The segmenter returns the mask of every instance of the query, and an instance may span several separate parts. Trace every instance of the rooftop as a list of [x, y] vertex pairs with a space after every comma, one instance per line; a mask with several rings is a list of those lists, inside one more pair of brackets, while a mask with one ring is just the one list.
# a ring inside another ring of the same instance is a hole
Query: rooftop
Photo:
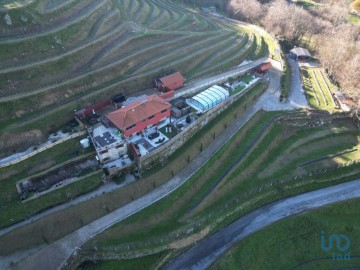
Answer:
[[292, 53], [296, 54], [298, 56], [304, 56], [311, 57], [311, 55], [307, 49], [298, 47], [296, 47], [291, 50], [289, 51]]
[[91, 135], [96, 148], [99, 149], [105, 148], [114, 144], [120, 143], [124, 142], [122, 134], [120, 133], [118, 129], [110, 127], [111, 128], [106, 128], [104, 125], [100, 124], [96, 125], [98, 126], [93, 127], [92, 132], [90, 132]]
[[175, 73], [159, 79], [162, 84], [166, 87], [172, 90], [178, 89], [179, 88], [183, 86], [184, 78], [181, 74], [180, 72], [177, 72]]
[[136, 101], [121, 108], [105, 116], [120, 130], [124, 130], [128, 127], [135, 124], [140, 122], [155, 114], [160, 112], [165, 109], [169, 109], [171, 107], [170, 103], [160, 97], [156, 95], [150, 95], [152, 96], [147, 96], [145, 100]]

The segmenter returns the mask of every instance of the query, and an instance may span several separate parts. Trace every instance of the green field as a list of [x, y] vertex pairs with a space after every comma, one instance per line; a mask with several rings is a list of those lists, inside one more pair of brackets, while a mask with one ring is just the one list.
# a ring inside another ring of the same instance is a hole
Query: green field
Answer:
[[302, 80], [304, 84], [304, 89], [306, 93], [306, 96], [310, 105], [314, 108], [323, 110], [336, 111], [337, 107], [334, 99], [332, 95], [337, 91], [337, 87], [331, 83], [329, 78], [323, 69], [311, 68], [306, 68], [302, 67], [301, 70]]
[[[331, 205], [306, 213], [280, 221], [261, 230], [243, 240], [237, 244], [209, 269], [217, 270], [224, 269], [228, 270], [233, 269], [299, 269], [311, 269], [350, 268], [360, 264], [358, 254], [360, 254], [360, 246], [357, 244], [360, 240], [359, 216], [360, 212], [360, 199], [349, 201]], [[350, 238], [351, 243], [349, 251], [353, 257], [348, 261], [339, 261], [333, 260], [334, 251], [325, 252], [321, 248], [321, 242], [320, 238], [322, 229], [326, 236], [332, 233], [337, 234], [344, 233]]]

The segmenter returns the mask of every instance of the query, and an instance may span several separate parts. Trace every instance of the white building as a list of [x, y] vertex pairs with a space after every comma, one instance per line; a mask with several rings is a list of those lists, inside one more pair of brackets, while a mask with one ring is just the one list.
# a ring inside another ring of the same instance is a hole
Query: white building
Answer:
[[111, 127], [107, 128], [101, 123], [89, 129], [90, 137], [97, 152], [97, 156], [100, 162], [101, 163], [105, 163], [116, 160], [120, 158], [127, 153], [127, 143], [124, 137], [118, 129]]

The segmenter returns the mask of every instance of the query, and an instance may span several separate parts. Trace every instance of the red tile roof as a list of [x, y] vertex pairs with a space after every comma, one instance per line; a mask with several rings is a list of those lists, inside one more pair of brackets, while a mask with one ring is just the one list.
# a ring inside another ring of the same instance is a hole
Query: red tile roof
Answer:
[[266, 63], [260, 66], [259, 69], [262, 71], [264, 71], [272, 67], [271, 63], [269, 62], [270, 63]]
[[135, 124], [140, 122], [145, 119], [162, 111], [162, 110], [170, 108], [171, 104], [157, 95], [153, 94], [155, 95], [148, 96], [146, 100], [142, 101], [138, 101], [130, 104], [122, 108], [108, 114], [106, 116], [115, 126], [121, 130], [125, 130], [128, 127]]
[[163, 84], [163, 85], [171, 90], [174, 90], [179, 88], [182, 87], [185, 79], [184, 78], [181, 74], [180, 72], [176, 72], [176, 73], [169, 75], [158, 80]]

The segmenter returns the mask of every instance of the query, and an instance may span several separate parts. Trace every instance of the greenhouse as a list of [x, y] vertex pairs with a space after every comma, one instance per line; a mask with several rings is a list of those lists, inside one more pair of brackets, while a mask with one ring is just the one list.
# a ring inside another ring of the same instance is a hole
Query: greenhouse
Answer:
[[214, 85], [208, 89], [198, 94], [190, 99], [189, 99], [187, 103], [198, 111], [202, 112], [208, 110], [212, 108], [216, 105], [227, 99], [229, 96], [229, 92], [220, 86]]

